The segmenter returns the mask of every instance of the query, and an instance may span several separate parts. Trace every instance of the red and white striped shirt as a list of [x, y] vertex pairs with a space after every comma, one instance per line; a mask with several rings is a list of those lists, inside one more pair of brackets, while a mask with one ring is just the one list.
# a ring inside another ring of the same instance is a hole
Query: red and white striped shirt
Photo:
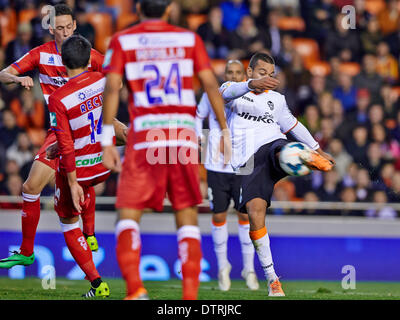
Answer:
[[102, 148], [100, 143], [102, 124], [102, 110], [103, 100], [102, 96], [105, 84], [105, 79], [103, 74], [98, 72], [90, 72], [86, 71], [70, 79], [65, 85], [54, 92], [49, 98], [50, 124], [52, 129], [56, 134], [60, 152], [60, 164], [59, 171], [64, 174], [76, 170], [77, 180], [88, 184], [96, 178], [106, 175], [110, 171], [105, 168], [102, 163]]
[[202, 40], [196, 33], [179, 27], [170, 25], [160, 20], [151, 20], [136, 25], [113, 36], [104, 59], [103, 73], [118, 73], [127, 79], [130, 96], [129, 108], [131, 119], [130, 133], [128, 137], [128, 145], [133, 145], [134, 149], [143, 149], [151, 147], [184, 146], [197, 148], [195, 125], [196, 99], [193, 89], [193, 76], [200, 71], [211, 68], [208, 56]]
[[[55, 41], [50, 41], [31, 50], [11, 65], [16, 70], [21, 74], [31, 71], [38, 67], [39, 75], [39, 80], [46, 103], [48, 103], [49, 96], [57, 89], [67, 83], [68, 78], [66, 69], [62, 62], [62, 58], [59, 52]], [[89, 66], [89, 71], [102, 71], [103, 55], [92, 48], [91, 53], [91, 62]]]

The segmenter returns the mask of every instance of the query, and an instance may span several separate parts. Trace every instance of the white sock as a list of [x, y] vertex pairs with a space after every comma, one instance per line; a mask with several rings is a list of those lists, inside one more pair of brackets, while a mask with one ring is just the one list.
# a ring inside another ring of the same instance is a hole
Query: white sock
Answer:
[[217, 258], [218, 268], [220, 270], [227, 266], [228, 262], [227, 255], [227, 250], [228, 234], [227, 225], [226, 221], [223, 225], [217, 226], [212, 222], [212, 237], [214, 245], [214, 250]]
[[[250, 236], [252, 239], [253, 244], [257, 253], [259, 260], [264, 271], [265, 276], [268, 282], [269, 283], [276, 280], [278, 278], [276, 274], [273, 266], [273, 262], [272, 255], [270, 247], [270, 240], [265, 228], [265, 234], [260, 237], [258, 236], [252, 236], [252, 231], [250, 231]], [[261, 231], [258, 230], [254, 232]]]
[[248, 224], [242, 224], [238, 223], [238, 234], [241, 246], [242, 255], [243, 261], [243, 270], [245, 270], [248, 272], [254, 272], [254, 257], [255, 251], [254, 246], [251, 239], [250, 240], [249, 231], [250, 225]]

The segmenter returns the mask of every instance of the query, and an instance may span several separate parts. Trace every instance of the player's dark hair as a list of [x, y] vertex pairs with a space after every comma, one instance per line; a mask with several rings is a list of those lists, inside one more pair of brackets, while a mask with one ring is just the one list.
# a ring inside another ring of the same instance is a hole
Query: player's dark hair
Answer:
[[55, 16], [58, 17], [56, 16], [70, 15], [74, 21], [75, 18], [74, 17], [73, 10], [67, 5], [63, 3], [59, 3], [54, 6], [55, 12]]
[[262, 52], [256, 52], [251, 58], [249, 62], [249, 67], [254, 70], [259, 60], [261, 60], [267, 63], [275, 65], [275, 62], [273, 58], [273, 57], [266, 53]]
[[170, 3], [170, 0], [140, 0], [140, 5], [142, 14], [146, 17], [151, 18], [161, 18], [163, 15], [166, 9]]
[[62, 60], [64, 65], [69, 69], [74, 69], [85, 68], [89, 63], [91, 52], [91, 45], [89, 41], [85, 38], [79, 35], [74, 35], [69, 38], [63, 42], [62, 47]]

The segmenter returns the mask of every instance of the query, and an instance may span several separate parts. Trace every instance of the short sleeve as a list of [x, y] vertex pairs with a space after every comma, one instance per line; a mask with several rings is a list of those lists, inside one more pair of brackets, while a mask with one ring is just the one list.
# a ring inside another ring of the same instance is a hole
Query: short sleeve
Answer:
[[296, 126], [297, 122], [298, 122], [296, 117], [294, 117], [289, 108], [286, 101], [285, 97], [282, 95], [280, 95], [280, 101], [279, 106], [280, 110], [278, 112], [278, 123], [281, 129], [281, 132], [286, 133], [288, 132]]
[[39, 50], [38, 48], [34, 48], [19, 59], [10, 65], [20, 73], [18, 74], [23, 74], [25, 73], [33, 70], [39, 66], [39, 62], [40, 58]]
[[104, 56], [99, 52], [93, 49], [92, 48], [91, 55], [91, 69], [90, 71], [98, 72], [102, 72], [103, 67], [102, 67], [104, 60]]
[[210, 69], [211, 69], [210, 59], [209, 58], [204, 44], [202, 39], [201, 39], [199, 35], [195, 34], [195, 42], [193, 58], [194, 60], [194, 73], [198, 73], [203, 70]]
[[124, 53], [120, 44], [119, 38], [118, 36], [114, 36], [111, 40], [109, 47], [106, 52], [104, 59], [103, 66], [102, 64], [104, 74], [111, 73], [117, 73], [121, 75], [125, 74], [124, 73], [124, 63], [125, 65]]

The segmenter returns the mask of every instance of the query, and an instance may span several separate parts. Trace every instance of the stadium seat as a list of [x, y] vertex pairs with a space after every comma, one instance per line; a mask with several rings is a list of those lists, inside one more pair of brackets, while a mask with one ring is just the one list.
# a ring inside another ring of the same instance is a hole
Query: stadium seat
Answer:
[[358, 74], [360, 72], [361, 68], [360, 64], [359, 64], [355, 62], [344, 62], [340, 64], [339, 68], [340, 72], [350, 74], [348, 75], [354, 76]]
[[107, 7], [113, 7], [118, 9], [119, 11], [119, 15], [128, 14], [133, 12], [133, 2], [135, 1], [129, 0], [106, 0], [105, 3]]
[[138, 21], [139, 18], [137, 14], [133, 13], [123, 13], [121, 14], [120, 14], [116, 22], [116, 31], [118, 31], [122, 30], [126, 28], [130, 25], [137, 21]]
[[7, 9], [3, 11], [0, 11], [0, 22], [1, 46], [4, 47], [12, 40], [16, 37], [17, 22], [16, 13], [13, 9]]
[[196, 32], [199, 26], [207, 21], [208, 18], [206, 14], [188, 14], [186, 18], [187, 26], [188, 24], [189, 29], [195, 32]]
[[300, 17], [283, 17], [279, 19], [278, 24], [278, 28], [283, 31], [296, 31], [303, 32], [305, 29], [305, 24], [304, 20]]
[[26, 10], [21, 10], [18, 15], [18, 23], [30, 22], [32, 19], [38, 15], [38, 11], [35, 9], [24, 9]]
[[376, 15], [386, 7], [386, 4], [384, 0], [365, 0], [365, 10], [369, 12], [370, 14], [375, 15]]
[[305, 67], [308, 68], [313, 62], [321, 60], [320, 59], [319, 48], [318, 44], [315, 40], [308, 38], [294, 38], [293, 41], [293, 45], [295, 49], [301, 56], [303, 60]]
[[110, 14], [106, 13], [91, 12], [87, 14], [88, 22], [92, 24], [95, 29], [95, 48], [102, 53], [105, 53], [107, 46], [107, 42], [110, 38], [112, 36], [113, 30], [112, 18]]
[[326, 76], [330, 74], [331, 70], [331, 68], [328, 62], [324, 61], [313, 61], [315, 62], [310, 62], [309, 66], [308, 64], [309, 70], [313, 75]]

